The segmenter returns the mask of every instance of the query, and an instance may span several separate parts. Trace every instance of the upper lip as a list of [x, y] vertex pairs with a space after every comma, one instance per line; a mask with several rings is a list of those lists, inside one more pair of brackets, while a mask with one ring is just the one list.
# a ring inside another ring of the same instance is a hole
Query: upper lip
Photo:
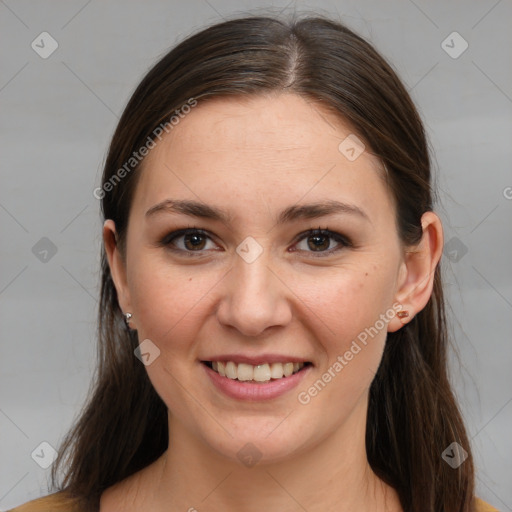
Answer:
[[255, 366], [260, 364], [269, 363], [286, 363], [291, 362], [306, 363], [311, 361], [307, 359], [295, 356], [278, 354], [263, 354], [254, 356], [250, 356], [241, 354], [223, 354], [211, 356], [200, 360], [205, 361], [222, 361], [224, 362], [231, 361], [235, 363], [243, 363]]

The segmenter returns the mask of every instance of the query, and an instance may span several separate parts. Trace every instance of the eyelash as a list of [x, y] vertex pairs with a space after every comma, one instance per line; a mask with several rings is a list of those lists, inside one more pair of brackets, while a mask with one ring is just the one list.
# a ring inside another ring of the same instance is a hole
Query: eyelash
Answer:
[[[345, 247], [352, 247], [353, 245], [348, 238], [336, 232], [332, 231], [327, 228], [319, 228], [307, 230], [299, 235], [293, 245], [295, 245], [312, 236], [323, 236], [331, 238], [340, 244], [338, 247], [324, 251], [303, 251], [309, 253], [314, 257], [325, 257], [331, 255]], [[198, 234], [207, 237], [211, 240], [211, 236], [203, 229], [194, 227], [178, 230], [170, 233], [160, 240], [159, 245], [165, 247], [170, 250], [177, 253], [184, 254], [188, 257], [196, 257], [196, 254], [204, 252], [204, 250], [193, 251], [178, 249], [172, 246], [172, 242], [179, 238], [191, 234]]]

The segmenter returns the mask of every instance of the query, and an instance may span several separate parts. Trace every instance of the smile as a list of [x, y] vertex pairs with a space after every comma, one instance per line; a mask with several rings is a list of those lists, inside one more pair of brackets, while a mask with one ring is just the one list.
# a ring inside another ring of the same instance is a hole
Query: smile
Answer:
[[254, 362], [259, 364], [250, 364], [246, 362], [235, 362], [227, 359], [222, 361], [201, 361], [201, 365], [213, 386], [225, 396], [241, 401], [264, 401], [278, 398], [289, 393], [301, 383], [313, 369], [313, 363], [304, 361], [286, 362], [275, 361], [266, 363], [264, 358]]
[[242, 381], [267, 382], [288, 377], [298, 372], [303, 368], [312, 363], [296, 362], [288, 362], [284, 363], [278, 362], [254, 365], [243, 363], [236, 363], [232, 361], [204, 361], [203, 363], [221, 376], [234, 380]]

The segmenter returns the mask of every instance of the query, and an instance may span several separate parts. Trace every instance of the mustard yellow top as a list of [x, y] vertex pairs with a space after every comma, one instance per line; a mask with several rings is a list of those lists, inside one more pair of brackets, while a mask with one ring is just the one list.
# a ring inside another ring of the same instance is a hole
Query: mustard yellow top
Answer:
[[[48, 496], [36, 499], [7, 511], [8, 512], [81, 512], [77, 506], [75, 500], [64, 491], [62, 491]], [[473, 512], [499, 512], [498, 510], [475, 496]]]

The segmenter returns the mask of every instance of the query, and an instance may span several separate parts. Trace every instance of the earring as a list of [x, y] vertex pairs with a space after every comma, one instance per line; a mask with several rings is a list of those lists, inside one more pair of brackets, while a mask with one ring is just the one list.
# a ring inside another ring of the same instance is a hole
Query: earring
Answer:
[[124, 316], [124, 320], [126, 325], [129, 330], [130, 328], [129, 323], [132, 317], [132, 314], [130, 313], [125, 313]]
[[398, 318], [403, 319], [403, 318], [407, 318], [409, 315], [408, 311], [398, 311], [397, 314]]

